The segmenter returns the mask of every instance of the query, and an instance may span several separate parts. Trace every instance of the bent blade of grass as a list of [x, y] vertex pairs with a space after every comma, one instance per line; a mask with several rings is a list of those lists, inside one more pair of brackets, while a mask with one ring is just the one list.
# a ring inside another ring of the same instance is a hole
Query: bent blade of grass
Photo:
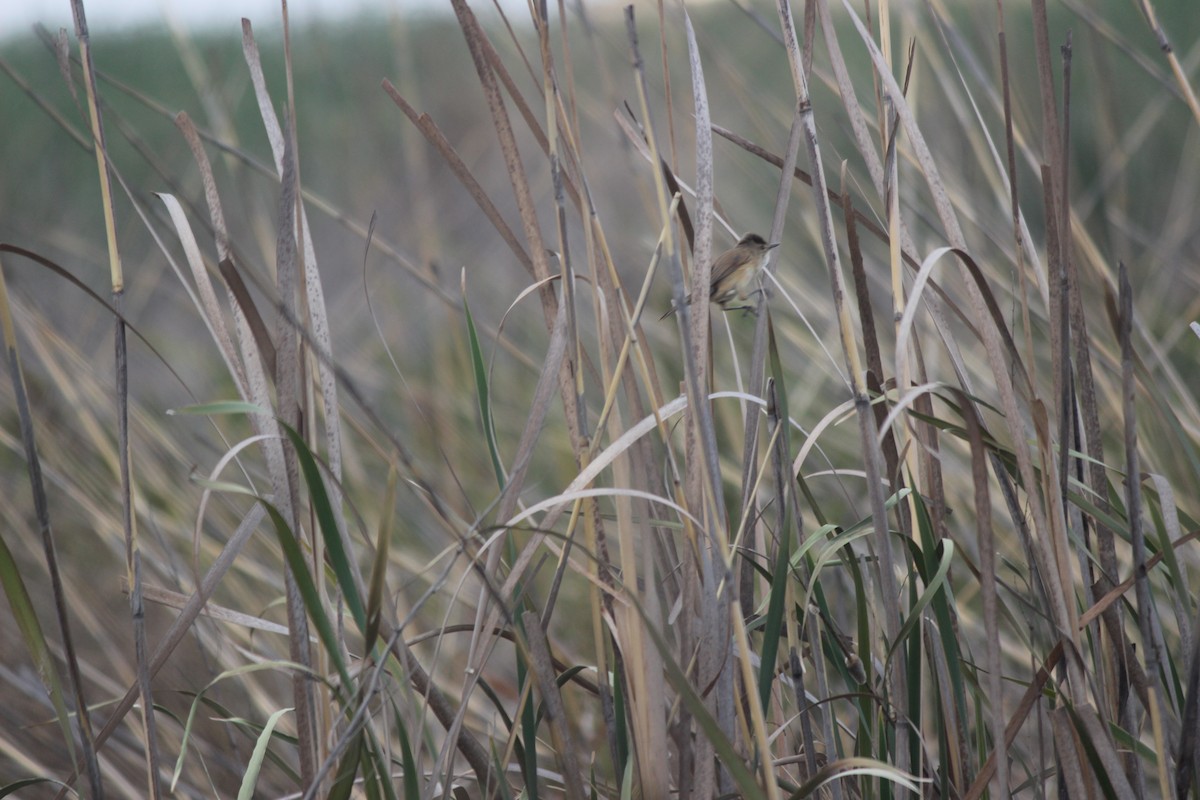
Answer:
[[291, 707], [278, 710], [272, 714], [262, 732], [258, 738], [238, 793], [238, 800], [252, 800], [259, 773], [275, 728], [283, 715], [292, 711]]
[[206, 693], [225, 679], [267, 670], [282, 669], [291, 670], [317, 678], [307, 667], [293, 662], [276, 660], [267, 662], [248, 664], [228, 670], [217, 676], [194, 696], [181, 736], [180, 750], [169, 787], [170, 792], [174, 792], [190, 745], [192, 729], [201, 704], [207, 702]]
[[34, 777], [13, 781], [0, 787], [0, 798], [8, 797], [23, 789], [45, 783], [59, 787], [62, 792], [70, 790], [70, 784], [55, 779], [43, 777]]
[[[491, 44], [473, 12], [464, 0], [452, 0], [452, 6], [465, 38], [484, 93], [521, 218], [524, 234], [529, 245], [535, 278], [543, 279], [551, 274], [535, 206], [525, 170], [522, 164], [512, 126], [501, 96], [495, 73], [485, 53]], [[544, 315], [548, 325], [552, 323], [556, 304], [554, 294], [543, 290], [541, 297]], [[572, 419], [568, 400], [572, 393], [568, 377], [564, 376], [562, 385], [569, 426]]]
[[[264, 371], [264, 362], [267, 356], [260, 348], [243, 310], [236, 301], [231, 304], [242, 357], [240, 361], [235, 353], [225, 349], [218, 324], [222, 325], [220, 311], [214, 296], [211, 302], [195, 298], [192, 288], [172, 258], [168, 259], [185, 289], [201, 313], [202, 318], [216, 342], [230, 376], [243, 400], [254, 402], [263, 409], [272, 407], [269, 380]], [[203, 287], [209, 284], [208, 276], [189, 224], [174, 196], [161, 193], [158, 196], [166, 206], [186, 255], [189, 267], [198, 286]], [[270, 475], [282, 475], [284, 460], [280, 442], [269, 439], [263, 445]], [[280, 436], [271, 414], [262, 411], [251, 415], [250, 421], [257, 433]], [[216, 320], [210, 320], [209, 315], [216, 315]]]
[[[157, 197], [165, 205], [181, 246], [199, 297], [196, 303], [199, 314], [217, 348], [231, 378], [243, 397], [247, 394], [246, 377], [226, 326], [224, 317], [197, 242], [182, 206], [173, 195], [166, 193], [157, 193]], [[181, 281], [191, 295], [192, 289], [179, 275]]]
[[885, 664], [889, 662], [899, 646], [920, 622], [924, 610], [945, 586], [947, 577], [955, 551], [953, 539], [945, 539], [941, 541], [942, 553], [938, 563], [938, 568], [915, 603], [907, 610], [908, 614], [901, 627], [895, 640], [890, 643], [885, 659]]
[[930, 779], [921, 779], [900, 770], [884, 762], [864, 757], [849, 757], [829, 762], [815, 775], [793, 793], [791, 798], [803, 798], [816, 795], [817, 790], [835, 780], [861, 775], [880, 778], [911, 791], [919, 796], [921, 792], [920, 784], [930, 784]]

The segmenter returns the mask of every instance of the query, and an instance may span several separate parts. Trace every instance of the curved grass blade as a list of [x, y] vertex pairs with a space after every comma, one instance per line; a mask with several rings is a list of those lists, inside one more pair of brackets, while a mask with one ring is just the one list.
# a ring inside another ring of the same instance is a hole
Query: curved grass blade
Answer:
[[955, 550], [953, 539], [945, 539], [940, 542], [942, 550], [937, 571], [927, 584], [925, 589], [912, 606], [898, 633], [897, 638], [890, 644], [885, 661], [885, 665], [889, 662], [899, 646], [912, 632], [919, 621], [924, 610], [935, 597], [944, 588]]
[[269, 745], [272, 734], [280, 718], [293, 710], [291, 707], [278, 710], [271, 715], [257, 741], [241, 785], [238, 796], [238, 800], [252, 800], [259, 773]]
[[264, 670], [283, 669], [297, 670], [304, 672], [308, 671], [303, 665], [285, 661], [266, 662], [249, 664], [223, 672], [211, 681], [199, 692], [195, 694], [183, 729], [179, 753], [169, 787], [170, 792], [174, 792], [181, 773], [190, 743], [191, 733], [200, 705], [209, 703], [206, 692], [225, 679]]

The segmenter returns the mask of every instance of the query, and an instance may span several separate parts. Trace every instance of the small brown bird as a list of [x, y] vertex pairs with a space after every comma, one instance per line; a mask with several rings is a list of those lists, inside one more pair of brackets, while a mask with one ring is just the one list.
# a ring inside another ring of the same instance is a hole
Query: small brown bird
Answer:
[[[780, 243], [768, 243], [760, 234], [748, 233], [740, 239], [736, 246], [720, 255], [712, 264], [709, 302], [717, 303], [725, 311], [741, 309], [757, 309], [756, 305], [746, 305], [750, 297], [762, 290], [755, 287], [758, 277], [767, 260], [768, 252]], [[659, 319], [664, 319], [678, 309], [673, 307]]]

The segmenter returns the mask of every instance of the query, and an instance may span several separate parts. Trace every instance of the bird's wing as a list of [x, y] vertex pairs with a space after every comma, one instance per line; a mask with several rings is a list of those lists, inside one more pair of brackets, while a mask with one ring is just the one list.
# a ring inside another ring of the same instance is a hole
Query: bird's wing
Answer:
[[724, 253], [715, 261], [711, 270], [710, 289], [710, 296], [721, 280], [727, 277], [732, 273], [738, 262], [736, 250], [729, 250]]

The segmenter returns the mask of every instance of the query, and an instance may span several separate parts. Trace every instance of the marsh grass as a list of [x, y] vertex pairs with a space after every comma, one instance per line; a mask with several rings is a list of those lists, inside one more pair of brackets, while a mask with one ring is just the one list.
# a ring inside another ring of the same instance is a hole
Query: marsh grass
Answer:
[[[1199, 747], [1195, 491], [1200, 472], [1193, 333], [1199, 242], [1193, 215], [1200, 113], [1191, 88], [1196, 48], [1154, 49], [1166, 31], [1186, 42], [1195, 21], [1074, 7], [1025, 14], [814, 2], [799, 8], [588, 7], [509, 21], [453, 0], [454, 22], [390, 20], [396, 68], [359, 108], [328, 99], [353, 82], [300, 70], [312, 31], [263, 40], [245, 20], [237, 70], [177, 32], [172, 41], [204, 119], [93, 67], [84, 20], [56, 45], [72, 100], [43, 93], [7, 60], [2, 67], [61, 129], [62, 142], [94, 158], [106, 236], [53, 225], [1, 244], [0, 305], [11, 386], [3, 431], [11, 463], [0, 572], [11, 612], [3, 670], [13, 703], [0, 730], [0, 791], [131, 796], [542, 797], [1196, 797]], [[777, 242], [759, 314], [724, 314], [704, 302], [712, 256], [750, 228]], [[379, 147], [361, 155], [307, 145], [322, 136], [303, 124], [309, 100]], [[82, 242], [112, 267], [109, 298], [73, 271]], [[147, 287], [120, 266], [130, 241], [141, 241], [165, 275]], [[382, 215], [363, 215], [375, 191], [403, 198]], [[165, 159], [139, 134], [171, 125]], [[339, 46], [369, 52], [379, 41], [360, 30]], [[48, 309], [45, 286], [79, 299]], [[5, 288], [18, 263], [40, 276]], [[256, 134], [236, 120], [255, 108]]]

